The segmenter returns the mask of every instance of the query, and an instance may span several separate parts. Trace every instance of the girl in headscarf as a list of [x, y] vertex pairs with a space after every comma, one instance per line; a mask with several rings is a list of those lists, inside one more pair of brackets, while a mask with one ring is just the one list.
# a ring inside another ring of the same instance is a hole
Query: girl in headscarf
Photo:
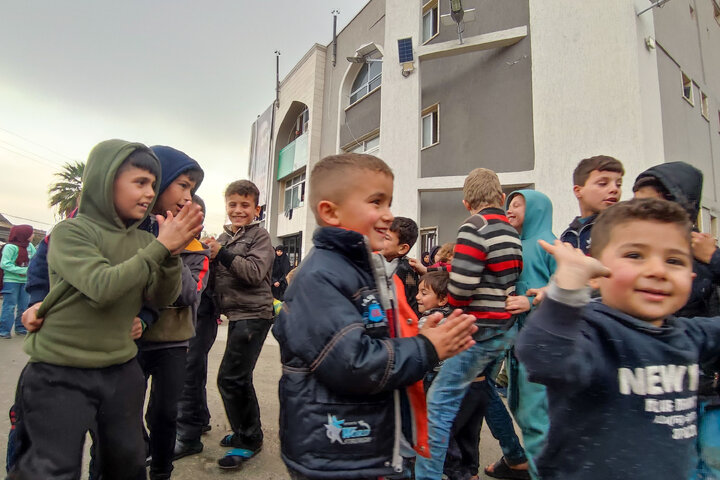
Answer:
[[22, 314], [28, 306], [28, 295], [25, 290], [25, 286], [27, 279], [27, 272], [29, 261], [35, 253], [35, 248], [30, 242], [33, 235], [33, 227], [29, 225], [18, 225], [11, 228], [8, 243], [4, 246], [0, 263], [3, 273], [3, 285], [2, 289], [3, 299], [2, 311], [0, 315], [0, 338], [10, 339], [13, 322], [16, 335], [25, 335], [27, 332], [21, 321]]
[[280, 301], [284, 301], [284, 293], [288, 285], [286, 276], [291, 269], [289, 257], [285, 252], [285, 247], [279, 244], [276, 248], [276, 256], [274, 259], [271, 280], [271, 286], [273, 297]]

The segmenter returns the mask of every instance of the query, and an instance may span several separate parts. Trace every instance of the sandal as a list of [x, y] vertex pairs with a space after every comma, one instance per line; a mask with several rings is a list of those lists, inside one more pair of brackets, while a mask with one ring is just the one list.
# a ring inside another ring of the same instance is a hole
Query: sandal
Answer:
[[235, 434], [229, 434], [222, 438], [219, 444], [223, 447], [233, 447], [232, 443], [234, 435]]
[[223, 469], [237, 469], [241, 467], [243, 463], [256, 455], [262, 449], [260, 448], [254, 451], [240, 448], [235, 448], [228, 451], [225, 456], [219, 459], [218, 462], [219, 467]]
[[515, 469], [510, 467], [504, 457], [502, 457], [490, 467], [485, 467], [484, 472], [487, 476], [495, 478], [517, 480], [531, 480], [527, 469]]

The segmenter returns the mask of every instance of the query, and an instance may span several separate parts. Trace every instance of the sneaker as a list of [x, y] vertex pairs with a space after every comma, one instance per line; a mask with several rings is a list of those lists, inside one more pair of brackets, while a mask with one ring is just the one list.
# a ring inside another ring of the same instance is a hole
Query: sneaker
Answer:
[[202, 442], [198, 440], [194, 441], [187, 441], [176, 440], [176, 444], [175, 444], [173, 460], [177, 460], [184, 457], [200, 453], [203, 451], [204, 446]]
[[15, 334], [19, 336], [24, 336], [28, 334], [28, 332], [27, 330], [17, 331], [16, 329]]
[[11, 334], [0, 334], [0, 339], [12, 339]]

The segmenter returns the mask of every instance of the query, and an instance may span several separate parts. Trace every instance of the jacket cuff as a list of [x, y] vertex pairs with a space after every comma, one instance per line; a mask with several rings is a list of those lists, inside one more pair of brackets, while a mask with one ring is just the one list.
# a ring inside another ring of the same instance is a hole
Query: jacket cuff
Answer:
[[137, 315], [145, 325], [144, 329], [153, 325], [157, 320], [158, 316], [158, 312], [148, 307], [143, 306], [141, 310]]
[[440, 362], [436, 349], [430, 340], [425, 336], [421, 333], [416, 336], [423, 341], [425, 345], [425, 350], [427, 354], [428, 359], [430, 362], [430, 368], [432, 368]]
[[217, 259], [225, 268], [230, 269], [235, 256], [222, 246], [216, 256]]
[[591, 299], [591, 288], [587, 287], [575, 290], [570, 290], [559, 287], [553, 277], [551, 279], [547, 293], [547, 297], [571, 307], [582, 307], [589, 303]]

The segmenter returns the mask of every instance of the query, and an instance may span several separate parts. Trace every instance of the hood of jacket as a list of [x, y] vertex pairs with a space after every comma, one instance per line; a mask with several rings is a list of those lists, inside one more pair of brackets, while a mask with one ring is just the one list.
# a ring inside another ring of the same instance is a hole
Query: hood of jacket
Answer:
[[506, 199], [506, 210], [514, 196], [520, 195], [524, 197], [526, 205], [522, 231], [520, 235], [523, 254], [523, 269], [516, 285], [517, 294], [524, 294], [528, 288], [538, 288], [546, 285], [555, 269], [556, 265], [553, 257], [546, 252], [537, 242], [541, 239], [552, 244], [556, 238], [552, 231], [552, 216], [553, 208], [550, 199], [544, 194], [535, 190], [523, 189], [511, 193]]
[[135, 152], [142, 152], [146, 154], [157, 162], [157, 170], [160, 171], [160, 164], [150, 149], [141, 143], [135, 143], [115, 139], [101, 142], [93, 148], [89, 155], [83, 174], [82, 185], [78, 215], [90, 218], [93, 222], [111, 230], [126, 230], [135, 228], [143, 222], [152, 210], [159, 193], [160, 178], [156, 181], [154, 186], [155, 196], [151, 202], [144, 217], [128, 225], [118, 216], [114, 203], [114, 183], [117, 171], [126, 159]]
[[703, 182], [703, 175], [701, 171], [694, 167], [684, 162], [668, 162], [650, 168], [641, 173], [635, 180], [636, 185], [642, 178], [652, 177], [658, 180], [668, 192], [670, 196], [669, 200], [674, 201], [681, 205], [688, 213], [694, 224], [699, 212]]
[[200, 171], [200, 177], [192, 191], [193, 195], [197, 190], [203, 181], [204, 173], [198, 162], [183, 152], [168, 146], [157, 145], [150, 148], [160, 161], [162, 175], [162, 179], [159, 190], [160, 194], [181, 174], [191, 169]]

